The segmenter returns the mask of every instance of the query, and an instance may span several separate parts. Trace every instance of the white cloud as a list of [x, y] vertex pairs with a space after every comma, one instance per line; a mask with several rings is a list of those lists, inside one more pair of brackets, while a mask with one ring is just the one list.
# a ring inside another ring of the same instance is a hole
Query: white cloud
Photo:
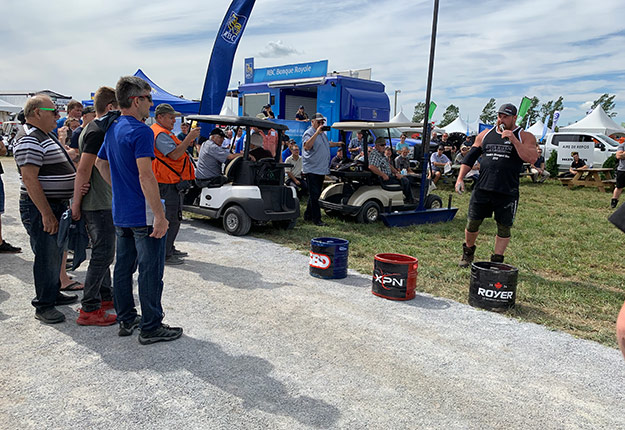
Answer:
[[284, 57], [295, 54], [300, 54], [297, 50], [290, 46], [286, 46], [281, 40], [274, 42], [272, 41], [268, 42], [264, 49], [259, 52], [258, 56], [265, 58], [275, 58]]

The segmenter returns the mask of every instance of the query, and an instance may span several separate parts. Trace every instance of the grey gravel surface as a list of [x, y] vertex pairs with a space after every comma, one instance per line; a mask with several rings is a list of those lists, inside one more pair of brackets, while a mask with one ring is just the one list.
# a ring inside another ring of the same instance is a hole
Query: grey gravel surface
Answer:
[[[32, 253], [18, 214], [18, 179], [12, 159], [1, 159], [6, 171], [3, 177], [7, 191], [7, 210], [2, 219], [3, 234], [8, 241], [25, 249], [21, 255], [0, 255], [0, 429], [183, 429], [617, 429], [625, 427], [625, 365], [619, 351], [541, 327], [424, 294], [407, 303], [390, 301], [371, 295], [371, 278], [351, 271], [345, 280], [323, 281], [308, 275], [307, 256], [264, 240], [229, 236], [208, 221], [184, 221], [177, 246], [190, 254], [183, 266], [166, 267], [163, 301], [167, 323], [184, 327], [184, 337], [173, 342], [142, 346], [135, 335], [125, 338], [117, 337], [117, 327], [80, 327], [76, 323], [78, 304], [59, 308], [68, 317], [65, 323], [48, 326], [34, 319], [32, 273]], [[85, 265], [74, 273], [79, 280], [85, 279]]]

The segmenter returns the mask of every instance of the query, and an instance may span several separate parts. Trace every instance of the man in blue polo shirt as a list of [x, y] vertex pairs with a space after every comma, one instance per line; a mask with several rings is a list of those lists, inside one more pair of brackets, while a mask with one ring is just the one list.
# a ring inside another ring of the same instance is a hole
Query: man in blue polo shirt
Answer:
[[[108, 128], [96, 165], [102, 175], [112, 186], [112, 209], [117, 238], [117, 257], [114, 272], [114, 302], [120, 326], [119, 336], [128, 336], [140, 325], [139, 343], [145, 344], [178, 339], [182, 334], [182, 328], [170, 327], [162, 323], [163, 311], [161, 304], [166, 238], [168, 223], [159, 193], [158, 184], [152, 170], [152, 160], [154, 156], [154, 135], [151, 129], [141, 121], [148, 116], [152, 105], [151, 88], [144, 80], [133, 76], [126, 76], [119, 79], [116, 88], [116, 97], [122, 113]], [[139, 272], [138, 283], [142, 317], [137, 314], [133, 296], [133, 274], [138, 267]]]

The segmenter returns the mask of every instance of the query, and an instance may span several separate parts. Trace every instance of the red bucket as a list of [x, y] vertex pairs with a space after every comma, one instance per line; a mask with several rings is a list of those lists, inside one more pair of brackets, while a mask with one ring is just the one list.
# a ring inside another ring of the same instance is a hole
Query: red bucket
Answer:
[[372, 293], [377, 296], [392, 300], [412, 300], [415, 296], [415, 291], [417, 276], [418, 262], [417, 258], [408, 255], [389, 253], [376, 254], [374, 260], [374, 269], [372, 281]]

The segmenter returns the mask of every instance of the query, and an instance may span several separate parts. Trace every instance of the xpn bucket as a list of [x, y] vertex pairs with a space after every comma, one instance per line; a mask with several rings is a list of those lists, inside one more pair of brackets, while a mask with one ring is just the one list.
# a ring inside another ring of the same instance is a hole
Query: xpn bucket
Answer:
[[309, 274], [315, 277], [327, 279], [334, 279], [345, 278], [347, 275], [349, 241], [344, 239], [328, 237], [321, 237], [311, 239], [311, 247], [309, 265]]
[[393, 300], [409, 300], [415, 298], [415, 293], [418, 264], [417, 258], [408, 255], [389, 253], [381, 253], [374, 256], [374, 269], [372, 281], [372, 293], [377, 296]]
[[488, 310], [501, 312], [510, 309], [515, 305], [518, 274], [518, 268], [504, 263], [484, 262], [474, 262], [471, 267], [471, 272], [470, 289], [468, 302], [472, 306]]

